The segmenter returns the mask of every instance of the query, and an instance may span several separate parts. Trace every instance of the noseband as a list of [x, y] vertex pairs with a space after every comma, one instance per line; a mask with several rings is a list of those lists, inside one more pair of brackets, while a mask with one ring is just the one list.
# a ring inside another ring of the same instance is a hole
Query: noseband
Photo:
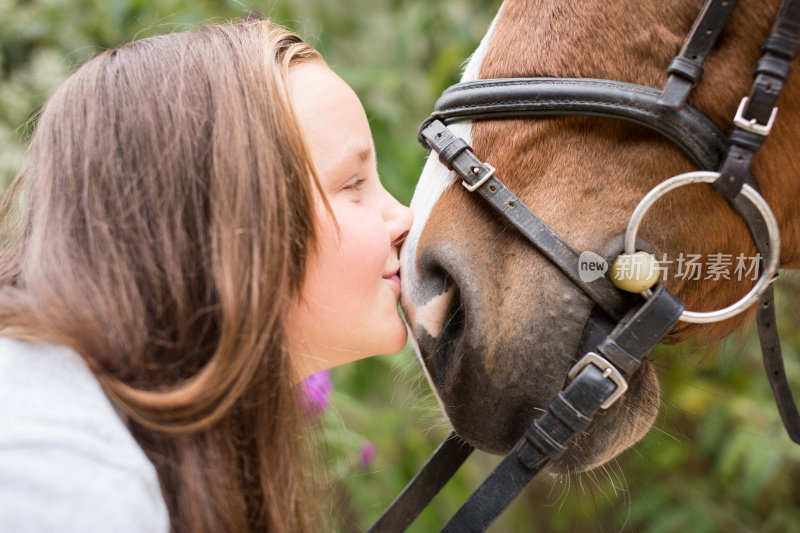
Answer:
[[[662, 90], [608, 80], [537, 78], [487, 79], [457, 84], [444, 92], [430, 117], [419, 128], [419, 142], [437, 153], [442, 164], [457, 174], [468, 191], [477, 193], [597, 304], [584, 331], [569, 384], [551, 400], [545, 413], [531, 422], [519, 442], [441, 531], [483, 531], [539, 472], [563, 454], [573, 436], [586, 430], [597, 410], [609, 408], [627, 389], [626, 377], [637, 370], [644, 356], [680, 321], [708, 322], [725, 319], [745, 310], [758, 299], [757, 324], [765, 368], [784, 424], [791, 439], [800, 444], [800, 416], [785, 374], [776, 327], [772, 282], [776, 276], [780, 248], [777, 225], [750, 172], [751, 163], [775, 121], [777, 101], [797, 51], [800, 32], [800, 0], [784, 0], [755, 68], [753, 86], [736, 113], [733, 130], [727, 136], [705, 115], [685, 102], [690, 92], [703, 76], [703, 65], [737, 0], [707, 0], [679, 53], [668, 66], [668, 81]], [[454, 135], [447, 125], [457, 121], [552, 115], [585, 115], [625, 120], [648, 127], [675, 143], [701, 170], [670, 178], [650, 192], [635, 211], [625, 237], [625, 253], [634, 253], [637, 227], [648, 207], [658, 196], [687, 183], [709, 182], [745, 220], [763, 262], [762, 277], [743, 300], [721, 311], [702, 313], [686, 311], [683, 304], [660, 284], [636, 297], [621, 292], [605, 277], [586, 283], [579, 276], [579, 254], [502, 183], [493, 166], [478, 159], [464, 140]], [[472, 452], [473, 447], [452, 433], [369, 531], [404, 531]]]

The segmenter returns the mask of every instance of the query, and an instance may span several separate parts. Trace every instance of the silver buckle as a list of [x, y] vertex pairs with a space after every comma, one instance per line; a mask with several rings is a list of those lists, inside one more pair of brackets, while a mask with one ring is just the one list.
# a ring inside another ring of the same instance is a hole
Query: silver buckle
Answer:
[[[493, 176], [496, 170], [493, 166], [486, 162], [482, 163], [489, 170], [479, 181], [472, 185], [469, 184], [466, 180], [462, 180], [462, 184], [469, 192], [473, 192], [481, 186], [490, 178]], [[473, 173], [478, 173], [481, 167], [473, 167]]]
[[603, 372], [603, 378], [609, 379], [615, 383], [617, 387], [615, 391], [610, 395], [600, 407], [602, 409], [607, 409], [617, 401], [628, 389], [628, 385], [625, 379], [619, 371], [608, 361], [595, 352], [588, 352], [579, 362], [575, 364], [569, 372], [568, 376], [572, 381], [582, 369], [590, 364], [594, 365]]
[[778, 110], [777, 106], [773, 108], [769, 119], [766, 125], [759, 124], [755, 119], [748, 119], [743, 116], [744, 111], [747, 106], [749, 101], [749, 97], [744, 97], [740, 103], [734, 118], [734, 124], [739, 127], [747, 131], [763, 136], [768, 135], [773, 125]]

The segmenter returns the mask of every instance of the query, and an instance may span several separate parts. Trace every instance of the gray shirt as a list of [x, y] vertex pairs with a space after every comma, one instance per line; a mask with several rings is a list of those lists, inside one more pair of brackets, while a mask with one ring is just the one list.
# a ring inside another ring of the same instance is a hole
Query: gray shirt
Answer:
[[42, 532], [90, 533], [99, 531], [116, 533], [165, 532], [169, 531], [169, 519], [154, 467], [132, 436], [82, 359], [70, 349], [50, 344], [26, 342], [0, 337], [0, 531], [9, 533]]

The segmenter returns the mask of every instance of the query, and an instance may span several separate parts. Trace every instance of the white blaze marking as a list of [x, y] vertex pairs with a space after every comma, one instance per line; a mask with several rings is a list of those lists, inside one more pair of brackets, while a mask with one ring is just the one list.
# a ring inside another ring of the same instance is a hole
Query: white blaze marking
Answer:
[[[420, 281], [414, 267], [417, 246], [421, 233], [434, 206], [443, 192], [456, 181], [455, 173], [447, 170], [439, 161], [437, 155], [429, 155], [417, 185], [410, 206], [414, 214], [413, 224], [401, 250], [401, 268], [403, 279], [403, 305], [413, 307], [414, 303], [412, 298], [413, 288], [419, 286]], [[502, 9], [502, 5], [476, 50], [470, 58], [461, 77], [461, 81], [472, 81], [478, 79], [481, 66], [488, 50], [495, 25]], [[413, 335], [409, 335], [416, 357], [426, 376], [445, 416], [447, 412], [432, 381], [429, 373], [421, 358], [416, 340]], [[471, 145], [471, 122], [461, 122], [449, 126], [452, 132]], [[435, 328], [426, 316], [426, 326], [439, 331], [442, 327]], [[442, 300], [449, 300], [452, 296], [451, 290], [446, 292]], [[438, 319], [440, 323], [444, 313]]]
[[[436, 154], [431, 152], [428, 157], [415, 190], [410, 206], [414, 216], [414, 220], [401, 252], [402, 271], [404, 280], [404, 302], [413, 304], [411, 287], [419, 286], [419, 279], [414, 267], [417, 245], [423, 229], [434, 206], [443, 192], [456, 181], [456, 173], [450, 171], [440, 163]], [[461, 82], [477, 80], [482, 63], [488, 50], [495, 25], [502, 9], [502, 5], [479, 45], [469, 60], [462, 75]], [[471, 145], [471, 122], [459, 122], [449, 126], [453, 133]]]

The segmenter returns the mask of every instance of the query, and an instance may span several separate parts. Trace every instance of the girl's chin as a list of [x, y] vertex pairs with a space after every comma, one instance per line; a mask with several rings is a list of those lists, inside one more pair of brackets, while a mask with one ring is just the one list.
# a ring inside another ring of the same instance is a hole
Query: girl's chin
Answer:
[[408, 330], [406, 324], [401, 317], [398, 306], [394, 306], [391, 310], [387, 310], [383, 316], [386, 317], [381, 322], [375, 321], [370, 324], [364, 326], [369, 336], [369, 340], [365, 339], [360, 351], [364, 354], [365, 348], [368, 353], [362, 357], [368, 357], [374, 355], [388, 355], [395, 354], [403, 350], [407, 344], [408, 336]]
[[392, 337], [392, 341], [384, 353], [388, 355], [391, 354], [395, 354], [401, 351], [406, 346], [408, 338], [408, 331], [405, 324], [401, 319], [398, 332]]

